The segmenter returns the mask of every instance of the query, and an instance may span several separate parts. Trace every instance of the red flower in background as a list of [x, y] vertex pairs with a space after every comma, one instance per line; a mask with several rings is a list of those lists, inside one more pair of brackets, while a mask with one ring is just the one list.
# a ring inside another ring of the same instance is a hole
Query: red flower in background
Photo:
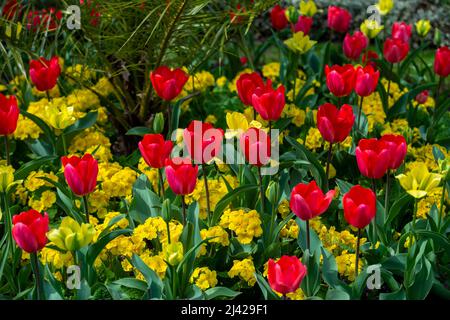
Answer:
[[343, 42], [343, 51], [345, 56], [349, 59], [354, 60], [358, 60], [363, 50], [367, 47], [368, 43], [368, 39], [362, 32], [358, 31], [351, 35], [348, 32], [346, 35]]
[[252, 105], [252, 97], [254, 92], [256, 88], [264, 86], [264, 82], [260, 75], [256, 71], [251, 73], [247, 73], [241, 74], [236, 82], [237, 91], [240, 99], [244, 104], [248, 106]]
[[377, 65], [375, 61], [376, 59], [380, 59], [379, 58], [378, 54], [375, 51], [369, 50], [364, 54], [363, 53], [362, 62], [364, 66], [369, 65], [371, 65], [375, 70], [377, 69]]
[[405, 59], [409, 51], [409, 44], [399, 39], [387, 38], [384, 44], [383, 50], [383, 54], [386, 60], [391, 63], [396, 63], [400, 62], [404, 59]]
[[56, 84], [61, 71], [59, 63], [59, 57], [55, 56], [48, 60], [42, 57], [37, 60], [31, 60], [29, 70], [31, 80], [36, 87], [40, 91], [46, 91], [50, 90], [54, 88]]
[[361, 229], [366, 227], [376, 215], [376, 197], [374, 193], [371, 189], [365, 188], [359, 185], [354, 185], [343, 197], [343, 201], [344, 217], [349, 224], [357, 228]]
[[381, 137], [381, 141], [385, 142], [386, 146], [389, 151], [389, 162], [388, 169], [396, 169], [400, 167], [404, 160], [407, 152], [407, 144], [405, 139], [402, 135], [386, 134]]
[[166, 159], [166, 163], [165, 172], [168, 183], [174, 193], [178, 195], [186, 195], [192, 193], [194, 190], [197, 182], [198, 166], [192, 164], [189, 158], [176, 158], [172, 159], [168, 158], [170, 159]]
[[[87, 8], [91, 10], [90, 15], [91, 17], [90, 24], [95, 27], [99, 25], [100, 21], [101, 13], [97, 10], [98, 6], [93, 7], [91, 0], [80, 0], [80, 4], [82, 5], [86, 5]], [[145, 3], [142, 3], [142, 5], [145, 5]]]
[[268, 264], [268, 280], [270, 285], [273, 290], [283, 295], [294, 292], [298, 289], [303, 279], [307, 273], [307, 269], [296, 256], [291, 256], [283, 255], [276, 263], [273, 259], [269, 259]]
[[148, 165], [153, 168], [162, 168], [165, 164], [165, 160], [169, 157], [173, 147], [173, 144], [171, 140], [165, 141], [163, 136], [160, 134], [146, 134], [141, 142], [139, 142], [138, 146], [142, 156], [147, 164]]
[[288, 21], [285, 14], [286, 9], [283, 8], [279, 5], [275, 5], [272, 9], [270, 13], [270, 16], [273, 28], [277, 30], [281, 30], [285, 28], [288, 24]]
[[395, 22], [392, 27], [391, 35], [393, 39], [399, 39], [403, 41], [404, 42], [409, 42], [412, 32], [412, 26], [404, 22]]
[[10, 20], [12, 20], [17, 14], [21, 7], [17, 0], [7, 0], [3, 7], [2, 11], [2, 15], [5, 19]]
[[371, 95], [376, 89], [378, 82], [380, 76], [379, 71], [375, 71], [371, 65], [368, 65], [363, 68], [361, 67], [357, 67], [356, 76], [355, 91], [359, 96], [364, 97]]
[[337, 97], [341, 97], [346, 96], [350, 94], [354, 88], [356, 79], [356, 72], [354, 67], [349, 64], [343, 65], [345, 66], [334, 65], [330, 68], [327, 64], [325, 67], [326, 81], [327, 86], [332, 94]]
[[446, 77], [450, 74], [450, 51], [448, 47], [446, 46], [442, 46], [444, 47], [441, 47], [436, 51], [434, 63], [434, 72], [438, 75], [445, 78]]
[[332, 143], [336, 143], [344, 141], [349, 134], [352, 128], [355, 118], [352, 107], [350, 105], [346, 104], [343, 105], [340, 110], [334, 105], [330, 103], [325, 103], [318, 108], [317, 117], [317, 125], [320, 132], [324, 140]]
[[427, 90], [425, 90], [416, 95], [415, 99], [419, 104], [423, 104], [427, 102], [429, 95], [429, 91]]
[[299, 16], [298, 20], [294, 27], [294, 31], [297, 32], [302, 31], [304, 34], [305, 35], [309, 34], [313, 21], [313, 19], [312, 17], [304, 16]]
[[44, 9], [37, 11], [29, 11], [27, 17], [27, 27], [29, 30], [36, 31], [39, 29], [46, 31], [53, 31], [57, 29], [62, 19], [62, 11], [52, 7], [48, 9]]
[[222, 129], [216, 129], [209, 123], [204, 123], [200, 121], [193, 120], [183, 132], [184, 142], [191, 157], [196, 162], [194, 163], [203, 164], [207, 163], [220, 153], [224, 133]]
[[355, 151], [358, 167], [362, 175], [366, 177], [374, 179], [378, 179], [384, 176], [388, 169], [391, 162], [390, 150], [386, 142], [375, 138], [369, 139], [361, 139], [358, 144]]
[[43, 215], [35, 210], [29, 210], [13, 217], [13, 222], [12, 235], [15, 241], [20, 248], [28, 253], [34, 253], [44, 248], [47, 242], [46, 234], [49, 229], [49, 218], [47, 212]]
[[6, 136], [12, 134], [16, 131], [19, 114], [20, 112], [18, 106], [17, 101], [15, 96], [11, 96], [7, 97], [0, 93], [0, 135]]
[[270, 138], [263, 130], [255, 128], [249, 128], [245, 133], [241, 135], [240, 140], [240, 147], [247, 161], [251, 164], [260, 167], [269, 163], [271, 154], [271, 143]]
[[290, 201], [290, 207], [296, 216], [303, 220], [308, 220], [320, 215], [325, 212], [328, 208], [335, 194], [335, 190], [331, 190], [324, 194], [315, 181], [308, 183], [299, 183], [292, 189]]
[[350, 13], [350, 12], [343, 8], [335, 6], [329, 6], [328, 9], [328, 19], [327, 17], [328, 26], [330, 29], [340, 33], [344, 33], [348, 31], [352, 17]]
[[74, 194], [78, 196], [84, 196], [93, 192], [95, 188], [97, 183], [98, 171], [98, 165], [97, 160], [95, 160], [92, 155], [86, 154], [81, 158], [76, 156], [68, 157], [65, 156], [61, 158], [62, 163], [64, 168], [64, 174], [67, 183], [71, 189]]
[[167, 101], [170, 101], [177, 97], [181, 92], [185, 84], [189, 78], [189, 75], [185, 73], [182, 69], [178, 68], [174, 69], [170, 69], [166, 66], [160, 66], [155, 70], [151, 72], [150, 77], [153, 86], [155, 90], [159, 97]]
[[252, 104], [254, 108], [261, 116], [264, 120], [271, 121], [275, 121], [279, 119], [285, 105], [285, 89], [283, 85], [281, 85], [276, 89], [272, 89], [272, 83], [270, 79], [267, 79], [266, 85], [258, 87], [254, 90], [252, 97]]

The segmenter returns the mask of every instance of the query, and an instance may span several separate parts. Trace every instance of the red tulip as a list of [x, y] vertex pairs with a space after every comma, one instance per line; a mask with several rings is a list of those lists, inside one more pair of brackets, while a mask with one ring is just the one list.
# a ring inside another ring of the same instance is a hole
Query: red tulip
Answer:
[[446, 77], [450, 74], [450, 52], [449, 47], [445, 46], [444, 46], [442, 47], [441, 47], [436, 51], [434, 63], [434, 70], [436, 74], [440, 76], [445, 78]]
[[335, 190], [328, 191], [325, 195], [322, 191], [317, 185], [315, 181], [308, 183], [300, 183], [295, 186], [292, 190], [291, 194], [290, 205], [291, 210], [302, 220], [308, 220], [320, 215], [325, 212], [328, 208], [335, 194]]
[[243, 56], [240, 58], [241, 65], [245, 66], [246, 65], [248, 61], [247, 57]]
[[3, 7], [2, 11], [2, 15], [5, 19], [10, 20], [12, 20], [16, 15], [16, 14], [20, 9], [20, 5], [18, 4], [18, 0], [7, 0], [6, 4]]
[[172, 70], [165, 66], [160, 66], [150, 74], [150, 78], [153, 86], [155, 90], [159, 97], [167, 101], [170, 101], [177, 97], [181, 92], [186, 82], [188, 81], [189, 77], [182, 69], [178, 68]]
[[364, 97], [371, 95], [376, 89], [378, 83], [379, 77], [379, 71], [375, 71], [371, 65], [368, 65], [363, 68], [361, 67], [357, 67], [356, 76], [355, 91], [359, 96]]
[[383, 53], [384, 56], [387, 61], [391, 63], [397, 63], [402, 61], [407, 55], [409, 51], [409, 44], [399, 39], [387, 38], [384, 44]]
[[362, 32], [358, 31], [351, 35], [348, 32], [346, 35], [343, 42], [343, 51], [345, 56], [349, 59], [354, 60], [358, 60], [363, 50], [367, 47], [368, 43], [368, 39]]
[[251, 164], [260, 167], [269, 163], [271, 154], [271, 145], [270, 138], [263, 130], [255, 128], [249, 128], [245, 133], [241, 135], [240, 140], [240, 147], [247, 161]]
[[344, 141], [349, 134], [352, 128], [355, 118], [352, 107], [350, 105], [346, 104], [343, 105], [340, 110], [334, 105], [330, 103], [325, 103], [318, 108], [317, 117], [317, 125], [320, 132], [324, 140], [332, 143], [336, 143]]
[[419, 104], [423, 104], [427, 102], [429, 95], [429, 91], [427, 90], [425, 90], [416, 95], [415, 99]]
[[299, 16], [298, 20], [294, 27], [294, 31], [297, 32], [301, 31], [305, 34], [303, 35], [308, 35], [310, 31], [313, 22], [313, 18], [312, 17], [304, 16]]
[[172, 159], [168, 158], [170, 159], [166, 159], [166, 165], [165, 172], [168, 183], [174, 193], [178, 195], [185, 195], [189, 194], [193, 192], [195, 188], [197, 180], [198, 169], [198, 165], [193, 165], [189, 158], [176, 158]]
[[333, 30], [340, 33], [344, 33], [348, 31], [352, 17], [349, 11], [346, 10], [346, 9], [335, 6], [329, 6], [328, 9], [328, 27]]
[[359, 185], [354, 185], [343, 197], [343, 202], [344, 216], [347, 222], [351, 225], [357, 228], [361, 229], [366, 227], [376, 215], [376, 197], [374, 193], [371, 189], [365, 188]]
[[237, 91], [240, 99], [244, 104], [248, 106], [252, 105], [252, 96], [254, 92], [257, 87], [264, 87], [264, 82], [260, 75], [256, 72], [251, 73], [247, 73], [241, 74], [236, 82]]
[[351, 93], [354, 88], [356, 79], [356, 70], [351, 64], [347, 64], [343, 66], [335, 65], [330, 68], [327, 64], [325, 67], [326, 80], [327, 86], [333, 95], [337, 97], [347, 96]]
[[[97, 12], [98, 6], [99, 5], [96, 5], [94, 6], [91, 0], [80, 0], [80, 4], [82, 5], [86, 5], [89, 11], [90, 8], [90, 15], [91, 17], [90, 24], [95, 27], [99, 25], [100, 21], [101, 14], [98, 10]], [[145, 5], [145, 3], [142, 4]]]
[[13, 222], [12, 235], [15, 241], [20, 248], [28, 253], [35, 253], [45, 247], [47, 240], [46, 234], [49, 229], [49, 218], [46, 212], [43, 216], [35, 210], [29, 210], [13, 217]]
[[160, 134], [146, 134], [141, 142], [139, 142], [138, 146], [142, 156], [147, 164], [148, 165], [153, 168], [160, 168], [164, 167], [166, 158], [169, 158], [173, 145], [172, 140], [165, 141], [163, 136]]
[[98, 165], [97, 160], [95, 160], [92, 155], [86, 154], [81, 158], [76, 156], [68, 157], [62, 157], [61, 161], [64, 167], [64, 175], [66, 179], [67, 183], [75, 195], [80, 196], [84, 196], [93, 192], [96, 186], [98, 173]]
[[9, 98], [0, 93], [0, 135], [6, 136], [14, 133], [16, 129], [19, 115], [19, 110], [16, 98], [15, 96], [9, 96]]
[[303, 279], [307, 273], [307, 269], [296, 256], [291, 256], [283, 255], [276, 263], [273, 259], [269, 259], [268, 264], [268, 280], [270, 285], [273, 290], [284, 295], [294, 292], [298, 289]]
[[389, 151], [390, 158], [389, 165], [388, 164], [389, 169], [396, 169], [400, 167], [405, 158], [407, 151], [407, 144], [405, 138], [401, 135], [386, 134], [381, 137], [381, 141], [385, 142]]
[[27, 17], [27, 27], [29, 30], [36, 31], [40, 28], [49, 31], [53, 31], [57, 29], [62, 18], [62, 11], [54, 8], [48, 8], [50, 10], [44, 9], [37, 11], [29, 11]]
[[281, 5], [277, 5], [272, 8], [272, 9], [270, 13], [271, 20], [273, 28], [278, 30], [282, 30], [283, 29], [288, 25], [288, 21], [285, 14], [285, 9], [280, 6]]
[[48, 60], [42, 57], [37, 60], [31, 60], [30, 65], [29, 71], [31, 80], [39, 91], [48, 91], [54, 88], [57, 82], [59, 76], [61, 71], [57, 55]]
[[375, 138], [369, 139], [361, 139], [355, 151], [358, 167], [362, 175], [363, 175], [369, 178], [378, 179], [382, 177], [386, 173], [390, 163], [390, 154], [389, 149], [386, 142]]
[[392, 27], [392, 29], [391, 34], [393, 39], [399, 39], [403, 41], [404, 42], [409, 42], [412, 32], [412, 26], [404, 22], [395, 22]]
[[271, 121], [275, 121], [279, 119], [285, 105], [285, 89], [283, 85], [281, 85], [276, 89], [272, 89], [272, 83], [270, 79], [268, 79], [265, 86], [257, 87], [254, 92], [252, 96], [252, 104], [254, 108], [261, 116], [264, 120]]
[[362, 62], [364, 66], [369, 65], [371, 65], [374, 70], [378, 69], [377, 68], [377, 65], [375, 61], [376, 59], [380, 59], [379, 58], [378, 54], [375, 51], [369, 50], [363, 55], [362, 60]]
[[222, 129], [216, 129], [209, 123], [202, 123], [201, 121], [193, 120], [183, 132], [184, 141], [187, 147], [188, 152], [195, 163], [200, 164], [208, 163], [213, 158], [220, 153], [224, 133]]

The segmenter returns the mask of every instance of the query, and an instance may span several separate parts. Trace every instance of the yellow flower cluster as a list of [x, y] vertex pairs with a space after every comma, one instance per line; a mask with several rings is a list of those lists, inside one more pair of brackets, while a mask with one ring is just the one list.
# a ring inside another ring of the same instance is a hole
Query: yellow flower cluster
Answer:
[[[355, 250], [356, 248], [357, 237], [355, 236], [347, 230], [344, 230], [340, 232], [336, 230], [334, 226], [328, 228], [324, 225], [320, 223], [321, 224], [312, 224], [313, 229], [316, 231], [324, 247], [335, 255], [339, 255], [342, 252], [346, 250]], [[361, 238], [361, 245], [366, 242], [366, 238]]]
[[201, 229], [200, 233], [202, 240], [206, 239], [211, 238], [208, 242], [209, 243], [215, 243], [219, 244], [223, 246], [228, 246], [229, 244], [229, 240], [228, 233], [220, 226], [214, 226], [207, 229]]
[[436, 144], [432, 145], [427, 143], [426, 145], [416, 148], [412, 146], [408, 145], [408, 155], [410, 155], [417, 161], [407, 163], [407, 168], [411, 169], [419, 163], [422, 162], [426, 164], [427, 168], [431, 171], [436, 171], [440, 168], [434, 158], [432, 150], [434, 145], [436, 147], [444, 154], [445, 158], [450, 157], [450, 153], [442, 146]]
[[293, 104], [286, 104], [285, 108], [284, 108], [282, 113], [282, 117], [285, 117], [292, 118], [292, 122], [295, 126], [300, 127], [305, 123], [306, 116], [306, 112], [302, 109], [299, 108]]
[[278, 62], [272, 62], [263, 66], [262, 71], [264, 77], [267, 78], [271, 79], [272, 81], [276, 81], [279, 76], [280, 72], [280, 63]]
[[[148, 166], [143, 158], [141, 158], [139, 162], [138, 167], [139, 171], [146, 175], [155, 192], [158, 190], [159, 178], [159, 176], [158, 169], [152, 168]], [[165, 188], [169, 187], [168, 186], [167, 181], [165, 181]]]
[[383, 131], [381, 133], [382, 135], [387, 134], [399, 134], [405, 136], [406, 140], [412, 142], [410, 143], [415, 143], [419, 141], [420, 139], [420, 132], [418, 128], [411, 128], [408, 123], [409, 122], [405, 119], [396, 119], [391, 122], [385, 123]]
[[194, 284], [202, 290], [204, 291], [208, 289], [208, 288], [212, 288], [216, 286], [218, 282], [217, 279], [217, 275], [216, 271], [212, 271], [207, 267], [197, 267], [193, 272], [190, 278], [190, 282]]
[[[65, 71], [66, 75], [67, 75], [75, 80], [83, 82], [87, 81], [93, 78], [95, 75], [90, 69], [90, 68], [83, 64], [75, 64], [77, 65], [67, 67]], [[74, 81], [69, 79], [69, 83], [70, 82], [74, 83]]]
[[253, 262], [251, 258], [245, 258], [247, 259], [239, 260], [235, 260], [234, 259], [232, 268], [228, 271], [228, 276], [231, 278], [238, 277], [242, 280], [246, 282], [250, 287], [254, 286], [256, 282], [256, 278], [254, 274], [256, 271]]
[[58, 177], [52, 172], [48, 173], [45, 172], [40, 170], [41, 171], [32, 171], [28, 176], [24, 182], [24, 186], [29, 192], [33, 192], [41, 188], [42, 187], [47, 187], [52, 188], [53, 186], [51, 183], [46, 181], [40, 178], [46, 178], [53, 181], [57, 182], [58, 181]]
[[236, 233], [237, 238], [240, 243], [244, 244], [248, 244], [252, 241], [254, 237], [258, 237], [262, 235], [261, 220], [259, 215], [256, 210], [247, 211], [243, 209], [233, 211], [229, 209], [222, 214], [219, 225]]
[[283, 219], [285, 219], [291, 211], [290, 209], [290, 205], [288, 200], [287, 199], [283, 199], [280, 203], [278, 207], [278, 211]]
[[[339, 274], [346, 277], [349, 281], [354, 281], [355, 279], [355, 271], [356, 267], [355, 254], [348, 253], [348, 251], [344, 250], [341, 255], [337, 256], [336, 258], [336, 262], [338, 269]], [[363, 261], [364, 260], [360, 259], [358, 267], [358, 272], [362, 272], [361, 271], [363, 267]]]
[[73, 139], [69, 148], [69, 153], [81, 156], [86, 153], [92, 154], [97, 159], [101, 161], [106, 162], [112, 159], [112, 154], [110, 149], [111, 145], [110, 141], [103, 133], [98, 130], [92, 129], [87, 129], [80, 133]]
[[203, 91], [207, 89], [207, 88], [215, 85], [215, 79], [213, 75], [209, 72], [207, 71], [200, 71], [190, 76], [183, 89], [189, 92], [199, 91]]
[[288, 238], [297, 239], [299, 234], [299, 228], [297, 222], [293, 219], [292, 219], [287, 222], [287, 223], [282, 229], [280, 232], [280, 235], [285, 238]]
[[50, 243], [45, 247], [41, 251], [40, 259], [43, 264], [48, 264], [52, 265], [56, 269], [61, 269], [64, 267], [68, 267], [74, 264], [74, 259], [70, 251], [64, 252], [50, 248], [49, 246], [54, 246], [54, 243]]
[[116, 163], [100, 163], [99, 166], [99, 177], [101, 177], [100, 181], [102, 181], [102, 190], [110, 197], [126, 197], [131, 196], [132, 192], [132, 187], [135, 182], [137, 178], [137, 173], [129, 167], [123, 167]]
[[[167, 268], [168, 267], [162, 256], [158, 255], [151, 255], [151, 253], [147, 251], [139, 255], [143, 262], [151, 269], [162, 279], [164, 279]], [[128, 260], [122, 261], [122, 265], [125, 271], [134, 271], [136, 278], [140, 280], [144, 280], [144, 276], [135, 268], [130, 264]]]
[[[439, 212], [440, 211], [441, 201], [443, 189], [442, 187], [438, 187], [428, 193], [427, 194], [424, 198], [420, 199], [417, 204], [417, 210], [416, 217], [422, 219], [427, 219], [427, 217], [431, 209], [431, 207], [435, 204], [437, 207]], [[445, 211], [448, 206], [448, 198], [445, 198], [444, 203], [444, 208], [441, 212], [447, 212]]]
[[34, 199], [35, 194], [32, 196], [34, 197], [29, 200], [28, 204], [31, 208], [40, 212], [45, 211], [52, 207], [56, 202], [56, 196], [55, 192], [49, 190], [45, 190], [41, 195], [39, 199]]

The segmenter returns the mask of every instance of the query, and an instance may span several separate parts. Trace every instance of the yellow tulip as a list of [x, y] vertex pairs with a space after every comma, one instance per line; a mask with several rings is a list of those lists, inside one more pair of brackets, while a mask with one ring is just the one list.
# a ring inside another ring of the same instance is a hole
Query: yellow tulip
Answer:
[[376, 5], [381, 15], [385, 15], [387, 14], [393, 9], [394, 5], [394, 1], [392, 0], [379, 0], [378, 4]]
[[226, 118], [226, 122], [229, 130], [226, 132], [225, 137], [229, 139], [235, 136], [238, 136], [246, 131], [252, 127], [259, 128], [263, 127], [261, 123], [255, 120], [251, 120], [250, 124], [244, 114], [237, 112], [230, 112], [232, 113], [227, 113]]
[[183, 244], [180, 242], [172, 242], [171, 244], [167, 244], [163, 245], [163, 251], [165, 259], [165, 261], [169, 263], [170, 265], [175, 266], [179, 264], [182, 261], [184, 254]]
[[375, 20], [370, 20], [366, 19], [360, 26], [360, 28], [361, 32], [365, 34], [368, 38], [372, 39], [376, 37], [379, 33], [381, 31], [384, 29], [384, 26], [377, 24], [379, 23]]
[[424, 197], [430, 192], [438, 186], [440, 182], [442, 177], [440, 174], [430, 173], [425, 163], [420, 163], [406, 174], [402, 174], [395, 176], [399, 181], [401, 186], [408, 193], [415, 198], [419, 199]]
[[299, 9], [301, 15], [306, 16], [311, 16], [309, 17], [315, 16], [313, 15], [317, 13], [317, 8], [313, 0], [303, 1], [303, 0], [300, 2]]
[[54, 99], [51, 103], [45, 106], [44, 113], [45, 120], [54, 128], [58, 130], [62, 130], [68, 127], [76, 122], [76, 119], [74, 115], [74, 108], [64, 104], [62, 99]]
[[416, 30], [419, 36], [424, 37], [428, 34], [431, 29], [431, 24], [429, 20], [425, 20], [421, 19], [423, 20], [418, 20], [415, 24]]
[[10, 166], [8, 166], [0, 165], [0, 193], [6, 192], [6, 191], [10, 185], [14, 182], [14, 169]]
[[75, 251], [86, 246], [91, 243], [93, 239], [96, 232], [94, 227], [90, 224], [84, 223], [80, 225], [77, 221], [70, 217], [63, 218], [60, 226], [58, 229], [54, 229], [47, 233], [47, 238], [51, 241], [59, 248], [63, 250], [70, 251]]
[[297, 53], [302, 54], [310, 50], [317, 42], [318, 41], [312, 41], [308, 35], [304, 35], [303, 31], [299, 31], [294, 34], [292, 38], [285, 40], [284, 42], [289, 49]]

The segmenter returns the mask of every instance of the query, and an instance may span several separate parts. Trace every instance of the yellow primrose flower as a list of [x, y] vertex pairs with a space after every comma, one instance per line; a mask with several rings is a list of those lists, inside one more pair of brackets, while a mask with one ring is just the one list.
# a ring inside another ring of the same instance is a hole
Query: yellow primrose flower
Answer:
[[261, 128], [262, 124], [259, 122], [255, 120], [253, 120], [249, 123], [245, 115], [241, 113], [237, 112], [230, 112], [232, 113], [227, 113], [226, 117], [226, 121], [227, 125], [230, 130], [226, 132], [225, 137], [228, 139], [241, 134], [248, 130], [250, 127]]
[[424, 37], [428, 34], [431, 28], [431, 24], [429, 20], [420, 19], [422, 20], [418, 20], [415, 24], [416, 30], [419, 36]]
[[381, 15], [385, 15], [387, 14], [393, 9], [394, 5], [394, 1], [392, 0], [379, 0], [378, 4], [376, 5]]
[[301, 15], [305, 16], [309, 16], [311, 17], [315, 15], [317, 11], [317, 8], [313, 0], [303, 1], [303, 0], [300, 2], [299, 9]]
[[385, 28], [381, 25], [375, 20], [371, 20], [365, 19], [360, 26], [360, 28], [361, 32], [369, 38], [372, 39], [376, 37], [379, 33], [381, 31]]
[[183, 244], [180, 242], [173, 242], [171, 243], [164, 243], [163, 248], [164, 258], [166, 262], [173, 266], [177, 265], [182, 261], [184, 254]]
[[83, 247], [87, 246], [93, 239], [96, 232], [94, 227], [90, 224], [84, 223], [80, 225], [77, 221], [70, 217], [63, 218], [60, 226], [58, 229], [54, 229], [47, 233], [47, 238], [51, 241], [59, 248], [63, 250], [70, 251], [74, 251], [78, 250]]
[[14, 170], [11, 166], [7, 166], [1, 165], [0, 168], [0, 193], [6, 192], [6, 191], [10, 185], [14, 182]]
[[204, 291], [208, 289], [208, 288], [212, 288], [216, 286], [218, 282], [217, 279], [217, 275], [216, 271], [212, 271], [207, 267], [197, 267], [193, 272], [191, 276], [190, 281], [191, 283], [195, 283], [200, 289]]
[[285, 40], [284, 42], [289, 49], [297, 53], [302, 54], [310, 50], [317, 42], [317, 41], [310, 40], [310, 36], [306, 35], [301, 31], [299, 31], [294, 34], [292, 38]]
[[395, 176], [399, 181], [401, 185], [409, 194], [418, 199], [422, 198], [438, 186], [441, 180], [441, 175], [429, 172], [427, 167], [425, 163], [418, 163], [418, 165], [412, 169], [406, 174], [402, 174]]

